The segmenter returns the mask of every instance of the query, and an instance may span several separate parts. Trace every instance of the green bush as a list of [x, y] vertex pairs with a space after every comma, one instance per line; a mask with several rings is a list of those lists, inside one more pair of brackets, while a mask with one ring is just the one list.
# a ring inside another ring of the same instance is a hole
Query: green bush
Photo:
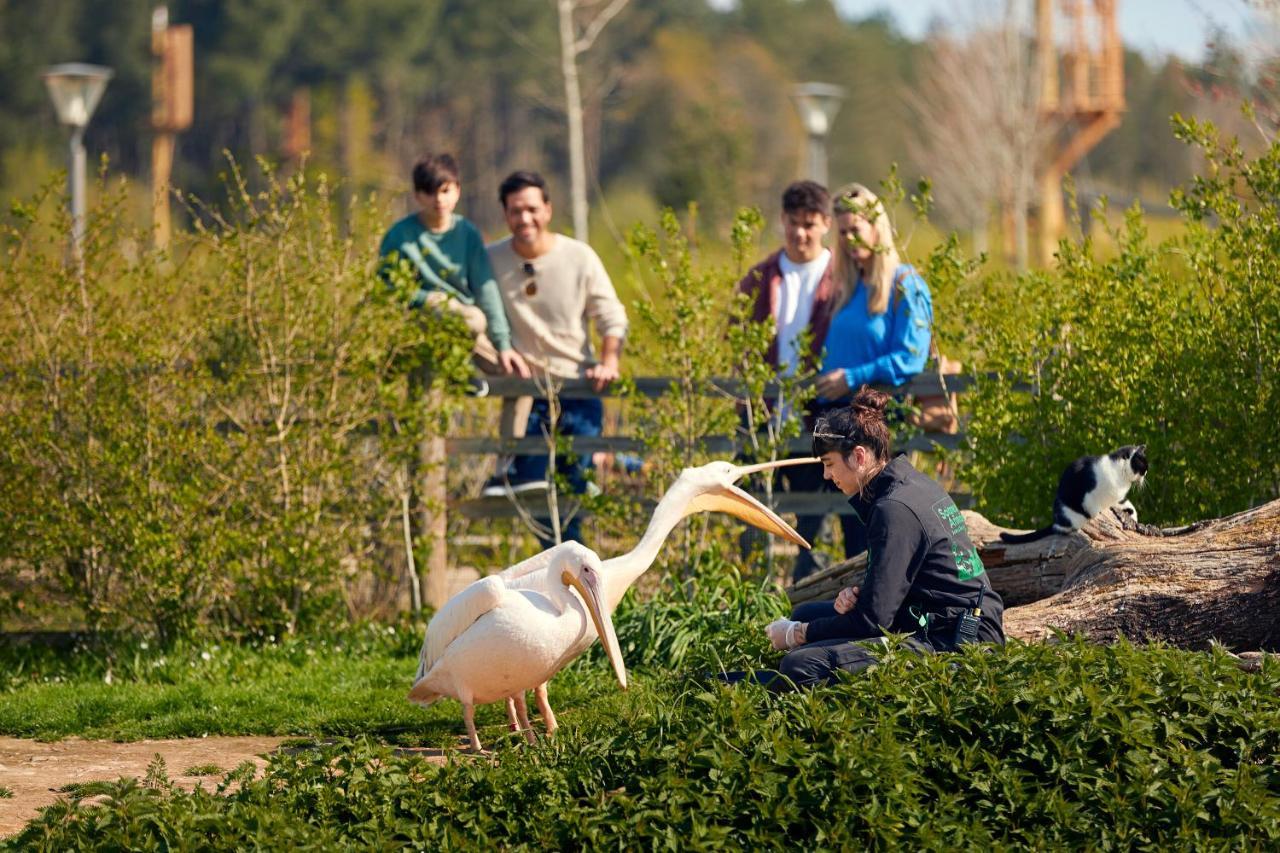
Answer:
[[[771, 580], [745, 580], [737, 567], [737, 554], [724, 554], [723, 549], [735, 549], [734, 543], [717, 543], [700, 553], [681, 575], [668, 574], [644, 601], [635, 593], [625, 597], [613, 617], [622, 654], [629, 667], [649, 667], [687, 671], [742, 668], [768, 650], [760, 627], [790, 611], [785, 599]], [[604, 664], [603, 650], [595, 643], [584, 658], [584, 665], [598, 667]]]
[[[232, 163], [228, 198], [220, 207], [193, 205], [200, 224], [169, 256], [147, 250], [148, 235], [128, 230], [121, 219], [123, 187], [105, 197], [89, 218], [83, 278], [64, 262], [65, 217], [51, 194], [15, 208], [14, 223], [4, 231], [5, 265], [0, 280], [0, 526], [0, 592], [9, 611], [50, 598], [59, 622], [95, 631], [144, 630], [166, 642], [213, 627], [224, 633], [278, 634], [347, 615], [349, 579], [386, 572], [386, 540], [397, 541], [405, 472], [420, 437], [442, 428], [438, 414], [407, 393], [406, 376], [430, 364], [436, 384], [454, 379], [466, 364], [469, 345], [459, 325], [405, 309], [399, 294], [376, 279], [376, 246], [340, 233], [330, 186], [297, 176], [284, 183], [266, 170], [253, 191]], [[375, 208], [350, 210], [354, 233], [373, 233]]]
[[[1176, 120], [1177, 135], [1204, 152], [1204, 173], [1172, 198], [1187, 224], [1183, 235], [1154, 245], [1148, 238], [1139, 208], [1132, 208], [1113, 235], [1119, 251], [1103, 259], [1091, 239], [1060, 243], [1057, 267], [1012, 278], [991, 277], [957, 288], [953, 310], [964, 320], [960, 336], [978, 370], [994, 372], [1003, 378], [982, 382], [965, 398], [971, 412], [968, 433], [973, 462], [962, 471], [982, 510], [996, 518], [1038, 525], [1048, 521], [1058, 475], [1069, 461], [1081, 455], [1104, 453], [1124, 444], [1146, 443], [1151, 464], [1147, 487], [1133, 496], [1141, 520], [1169, 524], [1226, 515], [1280, 496], [1280, 294], [1280, 224], [1275, 211], [1280, 189], [1280, 144], [1248, 161], [1234, 141], [1221, 142], [1212, 126]], [[1015, 391], [1016, 383], [1030, 380], [1038, 394]]]
[[494, 761], [459, 757], [436, 767], [362, 739], [278, 753], [260, 780], [246, 767], [226, 775], [218, 793], [182, 792], [151, 772], [146, 783], [117, 782], [103, 805], [91, 807], [76, 799], [51, 807], [8, 843], [12, 849], [267, 848], [666, 848], [1023, 848], [1268, 849], [1280, 843], [1280, 667], [1245, 674], [1226, 654], [1066, 642], [925, 658], [894, 651], [869, 673], [809, 693], [773, 696], [758, 687], [706, 685], [660, 670], [639, 674], [627, 694], [612, 688], [604, 663], [592, 668], [595, 696], [562, 711], [560, 733], [530, 749], [515, 738], [499, 743]]
[[[253, 190], [232, 164], [228, 197], [217, 206], [191, 205], [198, 228], [180, 237], [172, 256], [149, 251], [147, 236], [124, 226], [125, 188], [104, 188], [90, 218], [83, 279], [65, 263], [66, 220], [52, 188], [29, 204], [16, 205], [0, 244], [0, 616], [43, 625], [144, 631], [166, 642], [204, 632], [264, 637], [364, 615], [372, 579], [389, 588], [402, 550], [401, 514], [419, 439], [445, 429], [446, 406], [409, 393], [409, 376], [438, 390], [468, 370], [468, 341], [458, 322], [403, 308], [409, 282], [400, 269], [387, 287], [375, 274], [378, 215], [371, 203], [338, 214], [333, 190], [322, 178], [257, 176]], [[1135, 208], [1113, 235], [1119, 251], [1106, 257], [1090, 240], [1062, 242], [1057, 267], [1020, 276], [985, 274], [948, 238], [918, 262], [935, 296], [939, 344], [983, 378], [967, 396], [969, 453], [957, 470], [982, 511], [998, 520], [1046, 521], [1058, 474], [1071, 458], [1143, 441], [1153, 462], [1148, 487], [1134, 497], [1143, 521], [1172, 523], [1229, 513], [1280, 496], [1280, 229], [1274, 212], [1280, 191], [1280, 152], [1275, 146], [1253, 161], [1207, 126], [1187, 122], [1177, 132], [1206, 153], [1204, 173], [1173, 198], [1187, 222], [1183, 235], [1153, 245]], [[712, 269], [669, 214], [657, 233], [638, 229], [632, 248], [652, 279], [654, 298], [634, 307], [635, 347], [649, 369], [681, 380], [662, 400], [628, 403], [629, 431], [650, 438], [644, 494], [659, 495], [681, 468], [711, 458], [703, 439], [730, 431], [740, 416], [732, 399], [705, 397], [698, 386], [713, 376], [735, 376], [749, 391], [745, 455], [769, 459], [798, 426], [765, 415], [767, 324], [743, 323], [731, 289], [753, 249], [762, 220], [750, 211], [734, 224], [728, 268]], [[705, 516], [687, 523], [664, 551], [655, 574], [690, 578], [707, 549], [730, 553], [726, 526]], [[620, 489], [587, 502], [617, 541], [640, 533], [633, 493]], [[898, 204], [908, 197], [891, 175], [884, 198]], [[926, 184], [909, 199], [920, 214], [929, 206]], [[750, 577], [754, 565], [733, 557]], [[1030, 380], [1036, 395], [1014, 387]]]

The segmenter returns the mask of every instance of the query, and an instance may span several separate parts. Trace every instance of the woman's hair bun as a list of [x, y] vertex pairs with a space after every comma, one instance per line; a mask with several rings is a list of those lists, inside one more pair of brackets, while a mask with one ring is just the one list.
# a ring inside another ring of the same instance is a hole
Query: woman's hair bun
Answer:
[[848, 405], [831, 410], [816, 420], [813, 431], [813, 456], [822, 456], [829, 452], [837, 452], [846, 457], [856, 446], [861, 445], [870, 450], [876, 459], [885, 462], [889, 461], [892, 438], [885, 419], [885, 410], [891, 397], [886, 394], [864, 385], [856, 391]]
[[890, 399], [889, 395], [863, 384], [854, 394], [849, 405], [856, 411], [868, 413], [884, 413]]

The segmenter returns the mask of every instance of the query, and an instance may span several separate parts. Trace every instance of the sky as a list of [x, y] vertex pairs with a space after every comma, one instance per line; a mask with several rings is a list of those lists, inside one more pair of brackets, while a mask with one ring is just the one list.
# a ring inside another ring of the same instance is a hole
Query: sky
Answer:
[[[1249, 29], [1257, 23], [1247, 0], [1118, 0], [1121, 36], [1127, 46], [1153, 56], [1173, 54], [1190, 61], [1198, 61], [1204, 57], [1205, 45], [1216, 25], [1238, 40], [1245, 38]], [[836, 5], [847, 18], [856, 19], [887, 11], [904, 34], [914, 39], [922, 37], [933, 19], [957, 14], [953, 10], [965, 7], [964, 0], [835, 0]], [[1030, 8], [1032, 0], [1025, 0]]]

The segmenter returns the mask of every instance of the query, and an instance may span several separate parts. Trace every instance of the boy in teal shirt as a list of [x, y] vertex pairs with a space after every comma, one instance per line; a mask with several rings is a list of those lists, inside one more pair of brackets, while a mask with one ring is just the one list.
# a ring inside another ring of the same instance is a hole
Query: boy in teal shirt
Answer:
[[459, 313], [477, 339], [474, 350], [475, 362], [487, 373], [513, 373], [526, 378], [531, 374], [525, 360], [512, 348], [510, 327], [480, 231], [468, 220], [454, 211], [460, 196], [459, 170], [453, 157], [446, 153], [425, 156], [413, 169], [414, 196], [421, 210], [396, 222], [382, 239], [379, 253], [384, 259], [382, 275], [387, 279], [399, 263], [407, 262], [415, 273], [419, 287], [410, 300], [411, 305]]

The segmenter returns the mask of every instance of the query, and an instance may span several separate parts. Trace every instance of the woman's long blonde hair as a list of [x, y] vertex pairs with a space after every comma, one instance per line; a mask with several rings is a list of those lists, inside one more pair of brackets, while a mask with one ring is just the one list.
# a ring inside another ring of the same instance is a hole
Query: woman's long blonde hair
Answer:
[[[867, 303], [868, 317], [885, 313], [888, 309], [896, 271], [900, 263], [892, 226], [881, 200], [864, 185], [851, 183], [840, 188], [833, 201], [833, 211], [836, 216], [845, 213], [851, 213], [872, 223], [877, 236], [869, 272], [863, 280], [867, 290]], [[840, 290], [837, 310], [843, 307], [853, 295], [859, 279], [858, 265], [850, 255], [851, 246], [838, 237], [833, 270]]]

